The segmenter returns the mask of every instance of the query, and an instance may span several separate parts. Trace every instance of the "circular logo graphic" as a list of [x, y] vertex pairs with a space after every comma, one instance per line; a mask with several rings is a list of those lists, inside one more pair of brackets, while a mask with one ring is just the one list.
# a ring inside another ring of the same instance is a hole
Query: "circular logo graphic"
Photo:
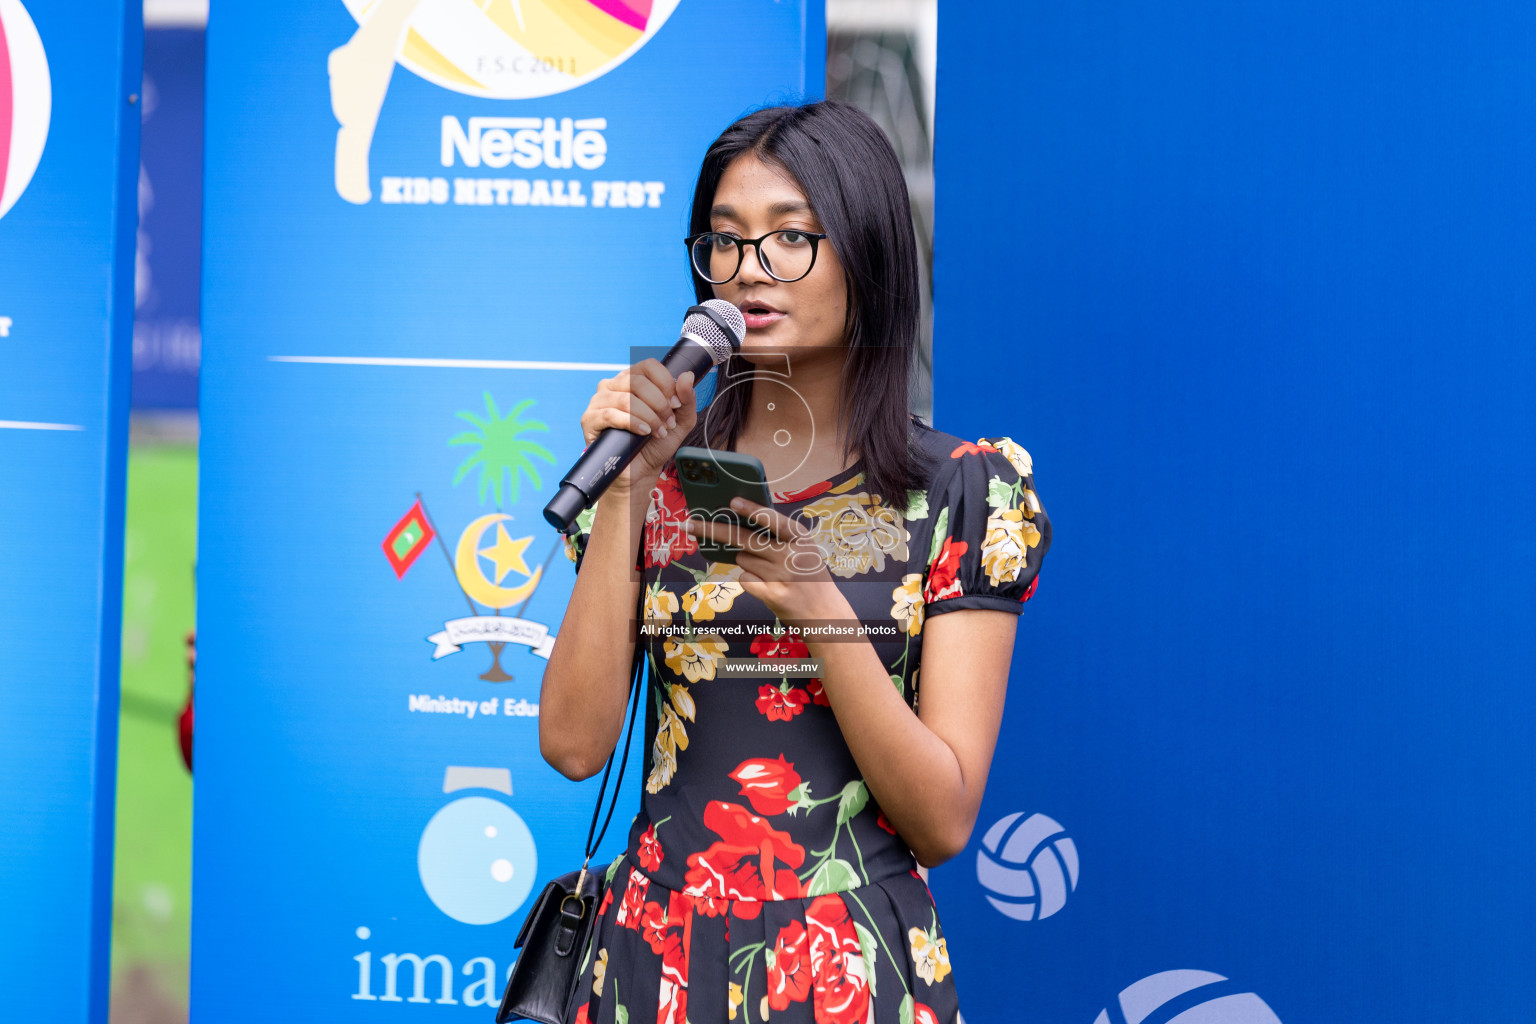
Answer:
[[[1152, 975], [1129, 986], [1120, 993], [1119, 1006], [1125, 1024], [1282, 1024], [1274, 1012], [1261, 998], [1252, 992], [1230, 991], [1233, 987], [1224, 976], [1199, 970], [1173, 970]], [[1105, 1009], [1095, 1020], [1095, 1024], [1118, 1024], [1118, 1019]]]
[[1000, 819], [986, 832], [977, 855], [977, 875], [991, 905], [1006, 916], [1023, 922], [1050, 917], [1064, 907], [1069, 893], [1075, 889], [1080, 871], [1076, 846], [1057, 822], [1045, 815], [1018, 812]]
[[[724, 403], [717, 400], [727, 392], [744, 384], [751, 385], [754, 395], [768, 415], [768, 426], [775, 417], [783, 421], [792, 410], [796, 413], [794, 419], [814, 422], [809, 404], [798, 391], [778, 373], [755, 373], [750, 371], [730, 377], [704, 411], [705, 436], [713, 436], [720, 431], [719, 420]], [[797, 437], [782, 426], [771, 434], [775, 445], [786, 450], [789, 455], [798, 457], [794, 465], [781, 476], [768, 478], [769, 488], [774, 488], [786, 477], [793, 475], [803, 465], [814, 449], [814, 424], [807, 434]], [[752, 483], [734, 472], [727, 466], [715, 461], [714, 466], [717, 471], [742, 483]]]
[[518, 909], [530, 893], [537, 874], [536, 848], [530, 831], [519, 815], [502, 801], [481, 796], [457, 798], [434, 814], [423, 833], [418, 850], [418, 867], [422, 884], [432, 902], [447, 916], [466, 924], [491, 924], [503, 920]]
[[505, 99], [526, 99], [560, 93], [602, 76], [638, 51], [671, 15], [679, 0], [344, 0], [348, 10], [360, 23], [378, 14], [404, 16], [406, 25], [398, 56], [399, 63], [419, 76], [442, 87], [474, 96]]
[[51, 112], [51, 84], [46, 57], [38, 31], [20, 0], [0, 0], [0, 218], [9, 211], [28, 185], [41, 158], [49, 128]]

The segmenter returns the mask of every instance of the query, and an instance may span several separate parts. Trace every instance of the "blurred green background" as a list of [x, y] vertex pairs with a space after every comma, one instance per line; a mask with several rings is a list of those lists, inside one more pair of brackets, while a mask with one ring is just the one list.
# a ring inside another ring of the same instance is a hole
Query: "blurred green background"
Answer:
[[112, 956], [113, 1024], [162, 1024], [186, 1019], [190, 916], [192, 779], [180, 756], [177, 722], [189, 688], [185, 638], [194, 625], [197, 463], [196, 444], [137, 440], [130, 445], [126, 516], [122, 680], [116, 822]]

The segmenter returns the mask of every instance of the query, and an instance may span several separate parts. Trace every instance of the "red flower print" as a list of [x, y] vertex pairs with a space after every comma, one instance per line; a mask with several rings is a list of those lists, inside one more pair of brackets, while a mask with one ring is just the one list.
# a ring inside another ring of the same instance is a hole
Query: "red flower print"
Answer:
[[656, 951], [663, 957], [663, 975], [671, 977], [683, 986], [687, 986], [689, 949], [691, 938], [691, 898], [682, 893], [671, 892], [665, 919], [665, 934], [662, 948]]
[[603, 899], [597, 911], [597, 916], [602, 917], [612, 904], [614, 888], [610, 885], [605, 888]]
[[896, 829], [890, 822], [882, 810], [878, 815], [876, 824], [882, 829], [893, 835], [897, 835]]
[[809, 934], [800, 922], [793, 921], [780, 930], [775, 946], [773, 963], [767, 970], [768, 999], [770, 1008], [780, 1011], [786, 1010], [790, 1002], [803, 1002], [810, 993], [812, 975], [808, 945]]
[[688, 869], [685, 874], [686, 894], [694, 896], [709, 896], [741, 901], [732, 907], [733, 915], [743, 919], [754, 919], [762, 909], [759, 901], [800, 898], [804, 889], [793, 869], [804, 862], [804, 849], [793, 841], [787, 833], [774, 829], [764, 818], [751, 813], [745, 807], [720, 801], [709, 801], [703, 816], [704, 825], [722, 837], [706, 850], [687, 856]]
[[801, 490], [792, 492], [774, 492], [773, 496], [776, 503], [787, 503], [807, 500], [823, 493], [831, 489], [832, 484], [830, 480], [813, 484]]
[[[750, 648], [752, 654], [759, 659], [805, 659], [809, 657], [809, 649], [795, 629], [788, 629], [776, 636], [765, 631], [755, 637]], [[758, 705], [760, 711], [772, 720], [788, 721], [805, 705], [807, 697], [815, 697], [805, 689], [795, 688], [781, 697], [769, 693], [770, 687], [760, 686]], [[808, 685], [815, 687], [815, 693], [820, 694], [821, 684], [819, 678], [812, 678]], [[815, 702], [828, 706], [823, 696]]]
[[588, 1005], [584, 1002], [580, 1007], [574, 1020], [574, 1024], [589, 1024], [588, 1009]]
[[760, 633], [753, 641], [750, 648], [752, 654], [759, 658], [776, 659], [774, 658], [801, 659], [809, 657], [808, 647], [799, 636], [797, 631], [791, 629], [784, 631], [778, 638], [767, 632]]
[[657, 1024], [687, 1024], [687, 989], [664, 977], [660, 983]]
[[963, 590], [956, 577], [962, 557], [968, 549], [968, 542], [956, 540], [951, 537], [946, 538], [937, 558], [934, 562], [924, 589], [923, 598], [926, 603], [935, 602], [944, 598], [961, 595]]
[[830, 707], [830, 703], [825, 694], [823, 685], [820, 678], [810, 680], [805, 689], [814, 704], [825, 707]]
[[672, 892], [665, 916], [665, 926], [660, 948], [653, 942], [652, 947], [662, 958], [662, 968], [658, 1007], [658, 1024], [687, 1024], [688, 963], [691, 940], [691, 899], [684, 894]]
[[655, 902], [646, 902], [640, 917], [640, 932], [655, 954], [661, 955], [666, 940], [667, 916], [661, 905]]
[[939, 1024], [938, 1018], [933, 1010], [925, 1004], [919, 1003], [914, 1003], [914, 1009], [913, 1024]]
[[771, 684], [762, 684], [759, 689], [759, 696], [755, 702], [759, 711], [771, 721], [791, 721], [810, 701], [810, 696], [804, 689], [794, 688], [785, 691]]
[[652, 502], [645, 518], [643, 551], [645, 568], [668, 565], [674, 557], [697, 552], [697, 541], [683, 528], [688, 516], [687, 503], [673, 476], [673, 467], [669, 464], [659, 475], [652, 492]]
[[635, 870], [631, 869], [619, 911], [616, 916], [615, 924], [637, 930], [640, 926], [640, 919], [644, 906], [649, 879]]
[[794, 802], [791, 794], [802, 784], [802, 780], [791, 763], [787, 762], [781, 754], [776, 760], [757, 758], [743, 761], [729, 776], [741, 786], [742, 793], [758, 813], [771, 816], [781, 814]]
[[980, 452], [998, 452], [997, 448], [988, 444], [976, 444], [968, 442], [964, 442], [951, 452], [951, 458], [959, 458], [964, 454]]
[[648, 871], [654, 872], [661, 866], [664, 857], [662, 849], [656, 837], [654, 824], [651, 824], [640, 837], [638, 849], [638, 856], [641, 866]]
[[1038, 583], [1039, 579], [1038, 573], [1031, 581], [1020, 600], [1026, 602], [1034, 596]]
[[870, 1005], [869, 982], [857, 932], [841, 898], [834, 893], [816, 898], [806, 910], [806, 919], [809, 926], [811, 963], [814, 976], [814, 1007], [817, 1024], [864, 1024]]
[[702, 818], [705, 826], [719, 835], [729, 844], [762, 848], [773, 856], [792, 867], [800, 866], [804, 858], [804, 852], [787, 833], [774, 829], [764, 818], [749, 812], [744, 807], [721, 801], [709, 801]]
[[731, 901], [721, 897], [706, 895], [689, 895], [696, 913], [708, 917], [714, 917], [726, 915], [731, 906]]

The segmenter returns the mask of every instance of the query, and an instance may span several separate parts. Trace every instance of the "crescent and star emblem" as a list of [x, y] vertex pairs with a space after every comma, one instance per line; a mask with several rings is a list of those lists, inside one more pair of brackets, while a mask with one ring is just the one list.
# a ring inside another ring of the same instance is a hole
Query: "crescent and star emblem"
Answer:
[[[513, 518], [506, 513], [492, 513], [474, 520], [462, 533], [457, 546], [454, 564], [456, 576], [466, 593], [479, 604], [495, 609], [503, 609], [526, 600], [537, 587], [543, 570], [542, 566], [530, 572], [523, 555], [533, 537], [511, 538], [503, 523]], [[528, 579], [515, 587], [502, 587], [500, 582], [513, 570]], [[495, 540], [489, 547], [480, 547], [483, 537], [495, 525]], [[480, 563], [482, 557], [494, 565], [494, 576], [488, 578]]]

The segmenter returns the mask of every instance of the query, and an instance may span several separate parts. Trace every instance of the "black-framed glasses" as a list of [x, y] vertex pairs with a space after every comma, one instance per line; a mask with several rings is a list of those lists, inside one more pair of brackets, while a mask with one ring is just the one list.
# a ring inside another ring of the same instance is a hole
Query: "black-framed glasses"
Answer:
[[704, 232], [684, 239], [695, 271], [707, 282], [716, 285], [726, 283], [736, 276], [743, 261], [746, 245], [757, 246], [760, 265], [767, 274], [779, 282], [788, 283], [800, 280], [810, 272], [815, 263], [819, 242], [827, 238], [827, 234], [794, 229], [772, 231], [756, 239], [746, 239], [720, 232]]

